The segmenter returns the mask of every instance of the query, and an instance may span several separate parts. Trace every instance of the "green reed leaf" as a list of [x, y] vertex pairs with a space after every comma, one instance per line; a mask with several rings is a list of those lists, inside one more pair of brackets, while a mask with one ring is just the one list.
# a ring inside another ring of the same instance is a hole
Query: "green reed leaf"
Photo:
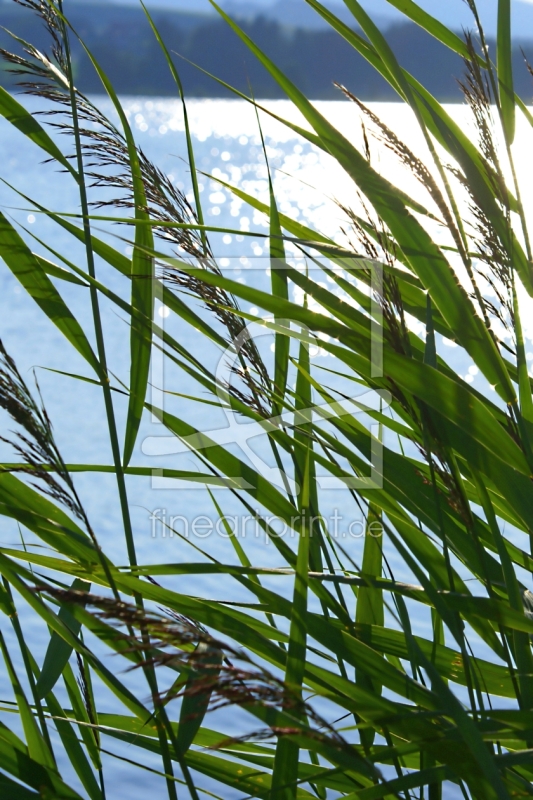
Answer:
[[30, 757], [47, 769], [55, 770], [55, 761], [36, 722], [22, 686], [15, 671], [11, 657], [2, 633], [0, 631], [0, 645], [6, 668], [17, 702]]
[[46, 274], [39, 260], [35, 257], [6, 217], [0, 211], [0, 256], [24, 288], [46, 315], [58, 328], [86, 361], [98, 372], [99, 368], [98, 362], [82, 328]]
[[515, 135], [515, 97], [513, 85], [512, 51], [511, 28], [511, 0], [498, 0], [497, 47], [497, 70], [499, 89], [499, 98], [505, 135], [508, 143], [512, 145]]
[[[44, 662], [36, 687], [38, 697], [43, 698], [53, 690], [57, 681], [61, 675], [65, 666], [69, 659], [73, 648], [60, 636], [54, 631], [47, 649]], [[74, 635], [78, 635], [81, 627], [80, 623], [73, 618], [67, 606], [63, 605], [57, 617], [68, 626]], [[77, 578], [70, 587], [75, 591], [88, 591], [90, 584]]]
[[78, 180], [77, 174], [70, 161], [65, 156], [31, 113], [26, 110], [4, 87], [0, 87], [0, 113], [4, 118], [66, 169]]
[[[147, 330], [146, 326], [139, 323], [138, 317], [133, 317], [132, 321], [130, 345], [130, 395], [123, 457], [125, 467], [129, 464], [135, 445], [143, 411], [148, 383], [152, 343], [151, 330]], [[135, 242], [131, 267], [131, 280], [132, 284], [131, 305], [142, 316], [153, 320], [154, 298], [153, 283], [155, 279], [153, 259], [146, 253], [147, 249], [153, 248], [153, 236], [149, 226], [138, 225], [135, 229]], [[89, 49], [81, 42], [119, 117], [126, 141], [133, 188], [133, 198], [135, 206], [135, 219], [141, 221], [148, 219], [146, 194], [139, 161], [139, 155], [127, 117], [110, 80]]]

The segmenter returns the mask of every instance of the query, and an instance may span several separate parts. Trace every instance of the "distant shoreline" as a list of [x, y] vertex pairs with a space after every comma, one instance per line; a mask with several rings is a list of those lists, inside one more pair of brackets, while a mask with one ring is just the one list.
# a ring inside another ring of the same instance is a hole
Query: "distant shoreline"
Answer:
[[[343, 85], [364, 102], [390, 102], [398, 99], [394, 90], [348, 42], [331, 29], [312, 30], [288, 28], [264, 18], [241, 22], [244, 30], [306, 96], [315, 100], [340, 100], [341, 95], [334, 82]], [[232, 97], [231, 93], [213, 79], [213, 75], [248, 96], [251, 84], [255, 96], [267, 99], [284, 99], [285, 93], [223, 20], [215, 16], [154, 10], [154, 18], [169, 50], [173, 53], [187, 97], [199, 99]], [[69, 16], [74, 26], [111, 80], [116, 91], [123, 96], [176, 97], [176, 88], [164, 57], [141, 8], [121, 5], [80, 4], [72, 5]], [[463, 96], [457, 81], [464, 76], [464, 64], [457, 54], [441, 44], [415, 24], [409, 22], [389, 27], [387, 38], [401, 65], [441, 103], [461, 103]], [[2, 3], [2, 25], [45, 51], [49, 45], [46, 32], [35, 15], [15, 3]], [[72, 46], [76, 85], [85, 93], [101, 93], [101, 83], [82, 47], [73, 37]], [[526, 103], [533, 97], [533, 81], [526, 68], [518, 42], [514, 49], [515, 90]], [[3, 64], [0, 70], [0, 85], [13, 89], [15, 80]], [[20, 46], [0, 30], [0, 47], [20, 52]], [[526, 55], [533, 63], [533, 41], [522, 43]], [[494, 53], [494, 43], [490, 40], [489, 46]]]

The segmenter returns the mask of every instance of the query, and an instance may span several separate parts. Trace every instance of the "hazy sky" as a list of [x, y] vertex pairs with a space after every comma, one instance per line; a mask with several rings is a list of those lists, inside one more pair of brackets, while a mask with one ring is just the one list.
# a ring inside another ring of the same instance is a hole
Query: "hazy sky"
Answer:
[[[471, 15], [464, 0], [416, 0], [424, 9], [436, 16], [448, 25], [460, 29], [465, 26], [471, 26]], [[525, 38], [533, 38], [533, 0], [512, 0], [515, 35]], [[246, 6], [247, 10], [255, 8], [259, 10], [279, 6], [285, 8], [289, 5], [305, 7], [305, 0], [218, 0], [222, 7], [238, 4]], [[208, 11], [212, 8], [208, 0], [146, 0], [147, 4], [153, 7], [161, 7], [192, 11]], [[496, 26], [497, 0], [477, 0], [477, 4], [488, 33], [494, 33]], [[363, 7], [374, 15], [382, 17], [397, 18], [402, 16], [385, 0], [360, 0]], [[133, 5], [136, 0], [111, 0], [111, 2]], [[344, 5], [341, 0], [326, 0], [327, 5]]]

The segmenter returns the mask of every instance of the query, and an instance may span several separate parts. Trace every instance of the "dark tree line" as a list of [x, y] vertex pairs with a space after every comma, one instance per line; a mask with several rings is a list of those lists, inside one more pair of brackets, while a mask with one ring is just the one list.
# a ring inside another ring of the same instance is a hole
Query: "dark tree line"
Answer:
[[[244, 29], [307, 95], [316, 99], [335, 99], [341, 97], [333, 82], [342, 83], [363, 100], [395, 100], [395, 93], [346, 42], [331, 30], [288, 30], [269, 20], [258, 18], [252, 22], [242, 22]], [[168, 12], [157, 12], [155, 18], [169, 49], [176, 53], [176, 60], [188, 97], [227, 96], [229, 92], [188, 62], [193, 62], [244, 92], [252, 85], [255, 97], [270, 98], [284, 97], [278, 86], [225, 23], [215, 17], [205, 17]], [[164, 59], [141, 10], [137, 8], [72, 4], [69, 14], [72, 24], [107, 72], [120, 94], [175, 95], [175, 88]], [[417, 77], [442, 102], [462, 99], [456, 82], [463, 74], [462, 60], [415, 25], [403, 24], [388, 31], [388, 39], [403, 66]], [[0, 24], [23, 38], [44, 46], [45, 34], [40, 31], [40, 23], [26, 10], [12, 2], [0, 3]], [[77, 83], [84, 92], [101, 92], [100, 83], [81, 47], [74, 40], [73, 47]], [[525, 67], [521, 50], [517, 45], [515, 52], [517, 90], [527, 101], [533, 94], [533, 83]], [[15, 80], [2, 69], [0, 79], [5, 86], [12, 86]], [[6, 46], [8, 36], [0, 30], [0, 46]], [[533, 44], [526, 43], [524, 50], [530, 50], [533, 61]]]

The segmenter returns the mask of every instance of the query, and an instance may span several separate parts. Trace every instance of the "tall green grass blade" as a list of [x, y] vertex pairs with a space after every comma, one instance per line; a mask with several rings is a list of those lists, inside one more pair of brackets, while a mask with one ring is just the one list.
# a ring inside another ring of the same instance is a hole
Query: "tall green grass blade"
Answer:
[[[145, 5], [141, 0], [141, 4], [150, 24], [155, 37], [165, 57], [168, 66], [179, 93], [183, 112], [187, 150], [197, 216], [200, 225], [204, 226], [204, 219], [197, 173], [193, 142], [191, 132], [187, 107], [182, 83], [181, 79], [170, 54], [153, 19]], [[204, 253], [207, 254], [208, 248], [205, 231], [201, 230], [201, 234], [204, 248]]]
[[[120, 447], [114, 406], [109, 382], [106, 349], [98, 293], [95, 286], [90, 284], [90, 293], [93, 322], [101, 374], [101, 381], [111, 447], [114, 463], [124, 529], [130, 560], [134, 560], [135, 553], [127, 493], [121, 459]], [[60, 25], [62, 58], [63, 64], [66, 69], [73, 129], [79, 178], [79, 194], [82, 213], [87, 270], [90, 278], [94, 281], [96, 277], [95, 255], [92, 245], [88, 195], [80, 121], [79, 98], [75, 85], [68, 27], [67, 22], [63, 16], [63, 1], [58, 0], [58, 5], [49, 8], [49, 12], [55, 15], [57, 11], [63, 18]]]
[[[133, 453], [143, 411], [148, 382], [152, 342], [151, 332], [135, 318], [132, 320], [130, 354], [130, 399], [128, 411], [123, 460], [126, 467], [129, 463]], [[135, 229], [135, 243], [131, 265], [131, 277], [132, 285], [131, 304], [134, 309], [149, 319], [153, 319], [154, 299], [153, 285], [155, 278], [153, 259], [145, 252], [153, 247], [153, 236], [149, 226], [139, 225]], [[91, 52], [82, 42], [83, 47], [98, 75], [119, 117], [127, 144], [133, 188], [133, 197], [135, 205], [135, 219], [141, 221], [148, 220], [146, 195], [139, 162], [139, 156], [131, 128], [123, 108], [109, 79]], [[130, 550], [133, 558], [133, 552], [130, 544]]]
[[[49, 643], [42, 669], [36, 686], [38, 697], [43, 698], [53, 690], [73, 650], [63, 638], [54, 632]], [[76, 637], [79, 633], [81, 626], [79, 622], [73, 618], [67, 606], [63, 605], [59, 613], [58, 618], [67, 625]], [[73, 583], [71, 588], [75, 591], [88, 591], [90, 584], [77, 578]]]
[[33, 252], [33, 254], [47, 275], [88, 289], [88, 284], [71, 273], [67, 270], [59, 266], [39, 255]]
[[223, 660], [223, 655], [221, 651], [203, 644], [197, 645], [201, 652], [197, 654], [202, 665], [200, 670], [192, 669], [183, 690], [184, 694], [180, 711], [179, 727], [176, 739], [178, 749], [181, 756], [185, 756], [194, 740], [204, 720]]
[[388, 3], [398, 9], [404, 15], [429, 33], [440, 42], [464, 58], [470, 59], [471, 55], [463, 40], [455, 33], [433, 16], [427, 12], [412, 0], [387, 0]]
[[511, 0], [498, 0], [497, 60], [497, 69], [499, 89], [499, 98], [503, 125], [507, 142], [513, 144], [515, 133], [515, 95], [513, 85], [511, 24]]
[[22, 723], [30, 757], [46, 768], [51, 770], [55, 770], [55, 763], [52, 755], [38, 727], [27, 699], [16, 673], [4, 638], [0, 631], [0, 645], [6, 668], [18, 705], [20, 717]]
[[370, 41], [379, 57], [382, 61], [392, 80], [397, 84], [407, 101], [412, 105], [411, 97], [411, 90], [407, 81], [386, 39], [369, 15], [357, 0], [344, 0], [345, 4], [352, 14]]
[[[310, 484], [311, 472], [311, 450], [308, 446], [301, 488], [300, 508], [303, 521], [298, 543], [298, 550], [291, 619], [285, 678], [288, 693], [287, 706], [290, 710], [295, 705], [293, 713], [297, 718], [303, 712], [297, 707], [302, 701], [302, 684], [305, 672], [307, 629], [307, 607], [309, 558], [312, 533]], [[296, 796], [296, 784], [298, 777], [298, 763], [299, 749], [296, 743], [286, 736], [282, 735], [278, 738], [272, 779], [271, 800], [293, 800]]]
[[[362, 569], [362, 574], [373, 577], [381, 577], [383, 556], [382, 551], [382, 530], [379, 507], [370, 505], [368, 510], [364, 542]], [[362, 641], [369, 643], [368, 631], [373, 626], [384, 626], [384, 611], [383, 592], [379, 589], [371, 585], [359, 587], [356, 606], [356, 623], [360, 629], [360, 636]], [[356, 682], [377, 695], [381, 694], [382, 687], [366, 673], [356, 669]], [[373, 730], [368, 731], [363, 728], [360, 732], [361, 740], [368, 753], [374, 742], [375, 734]]]
[[28, 293], [32, 297], [49, 319], [53, 322], [88, 363], [98, 372], [98, 362], [86, 337], [80, 325], [67, 306], [50, 280], [39, 262], [4, 215], [0, 211], [0, 255], [6, 264]]
[[100, 787], [97, 782], [88, 760], [79, 742], [72, 725], [61, 706], [51, 692], [46, 699], [48, 709], [53, 718], [64, 749], [84, 788], [91, 800], [103, 800], [103, 795]]
[[[286, 267], [286, 257], [278, 209], [274, 193], [271, 175], [269, 170], [270, 214], [270, 256], [271, 284], [273, 296], [288, 300], [288, 277]], [[279, 399], [273, 399], [272, 416], [278, 416], [283, 413], [283, 400], [286, 390], [289, 366], [290, 346], [290, 339], [280, 333], [275, 333], [275, 342], [274, 391]]]
[[79, 733], [88, 753], [94, 768], [99, 771], [103, 768], [99, 750], [98, 731], [91, 727], [97, 723], [99, 719], [92, 719], [89, 715], [89, 711], [82, 696], [79, 685], [76, 680], [70, 663], [67, 663], [63, 671], [63, 678], [71, 705], [73, 718], [79, 723], [78, 727]]
[[23, 134], [27, 137], [70, 172], [77, 181], [78, 176], [70, 161], [65, 156], [31, 113], [26, 110], [4, 87], [0, 87], [0, 114]]

